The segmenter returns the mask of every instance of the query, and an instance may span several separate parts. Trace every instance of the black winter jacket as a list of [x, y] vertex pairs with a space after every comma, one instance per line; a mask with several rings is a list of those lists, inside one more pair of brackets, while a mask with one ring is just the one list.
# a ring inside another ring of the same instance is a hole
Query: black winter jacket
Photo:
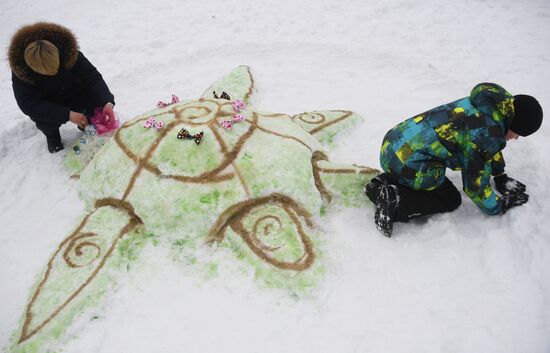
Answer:
[[[95, 107], [102, 107], [109, 102], [114, 103], [114, 97], [99, 72], [78, 49], [78, 45], [74, 36], [67, 28], [57, 25], [43, 22], [21, 28], [13, 37], [9, 51], [9, 59], [12, 72], [12, 86], [17, 103], [21, 110], [34, 121], [47, 122], [55, 124], [62, 124], [68, 122], [70, 110], [81, 112], [85, 110], [91, 113]], [[38, 39], [50, 40], [60, 50], [60, 68], [58, 73], [54, 76], [41, 75], [32, 71], [25, 63], [23, 54], [27, 44]]]

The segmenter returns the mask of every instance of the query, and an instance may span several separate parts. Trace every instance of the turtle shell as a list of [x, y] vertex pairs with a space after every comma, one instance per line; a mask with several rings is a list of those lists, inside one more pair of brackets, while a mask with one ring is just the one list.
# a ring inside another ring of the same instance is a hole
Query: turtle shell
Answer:
[[[323, 201], [315, 180], [313, 155], [322, 149], [318, 141], [294, 122], [289, 115], [257, 112], [251, 109], [241, 112], [244, 120], [234, 121], [230, 130], [222, 126], [224, 121], [233, 121], [236, 114], [230, 100], [205, 98], [178, 103], [137, 117], [123, 125], [83, 171], [80, 178], [82, 197], [91, 204], [103, 199], [116, 199], [130, 203], [148, 231], [173, 239], [180, 239], [183, 234], [192, 239], [223, 240], [228, 227], [238, 232], [257, 255], [282, 268], [302, 269], [310, 264], [313, 258], [310, 239], [305, 229], [313, 225], [309, 216], [320, 211]], [[293, 228], [277, 232], [285, 241], [275, 240], [271, 243], [272, 237], [259, 237], [257, 233], [274, 234], [273, 229], [280, 227], [285, 228], [287, 223]], [[292, 244], [293, 252], [283, 251], [281, 243]], [[157, 125], [161, 122], [162, 128], [148, 127], [153, 119]]]

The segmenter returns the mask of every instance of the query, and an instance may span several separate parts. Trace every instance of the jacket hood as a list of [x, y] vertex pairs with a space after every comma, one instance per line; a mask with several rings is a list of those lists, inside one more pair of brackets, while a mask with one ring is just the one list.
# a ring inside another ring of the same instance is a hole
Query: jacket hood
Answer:
[[480, 111], [491, 118], [503, 129], [503, 133], [506, 134], [514, 117], [514, 96], [508, 92], [502, 87], [493, 83], [480, 83], [473, 88], [470, 94], [470, 100], [473, 106]]
[[8, 58], [11, 70], [17, 78], [27, 83], [34, 84], [36, 80], [40, 75], [31, 70], [27, 65], [24, 59], [24, 52], [27, 45], [36, 40], [47, 40], [51, 42], [58, 48], [60, 55], [60, 63], [64, 68], [69, 69], [73, 67], [77, 61], [79, 46], [75, 35], [67, 28], [57, 24], [46, 22], [39, 22], [34, 24], [24, 26], [17, 31], [12, 37], [8, 52]]

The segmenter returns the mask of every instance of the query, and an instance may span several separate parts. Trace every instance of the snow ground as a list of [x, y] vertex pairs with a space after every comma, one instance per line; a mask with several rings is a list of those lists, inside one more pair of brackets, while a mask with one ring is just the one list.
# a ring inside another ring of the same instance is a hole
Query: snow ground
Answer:
[[[502, 217], [486, 217], [467, 198], [456, 212], [396, 227], [392, 239], [379, 235], [372, 221], [373, 209], [342, 209], [327, 216], [322, 225], [329, 236], [331, 269], [313, 298], [296, 302], [283, 294], [259, 289], [251, 279], [226, 274], [202, 284], [152, 246], [146, 249], [140, 264], [99, 307], [73, 325], [70, 339], [60, 343], [64, 352], [337, 352], [550, 352], [550, 188], [549, 126], [547, 122], [535, 136], [510, 143], [505, 152], [509, 174], [527, 184], [530, 202]], [[83, 53], [99, 68], [116, 97], [118, 113], [126, 120], [149, 109], [160, 99], [168, 99], [173, 92], [183, 98], [198, 97], [210, 83], [241, 63], [253, 67], [258, 89], [256, 106], [263, 110], [290, 113], [319, 109], [351, 109], [367, 120], [344, 137], [330, 159], [378, 167], [378, 149], [384, 133], [399, 121], [435, 106], [467, 95], [476, 82], [495, 81], [514, 93], [534, 94], [547, 111], [550, 104], [550, 3], [546, 1], [342, 1], [175, 1], [52, 1], [4, 0], [0, 6], [0, 42], [5, 49], [17, 27], [40, 20], [59, 22], [77, 33]], [[0, 319], [0, 347], [6, 346], [21, 317], [31, 287], [57, 245], [71, 231], [84, 210], [73, 182], [65, 179], [62, 154], [46, 154], [44, 139], [17, 107], [12, 94], [9, 68], [5, 62], [0, 72]], [[77, 138], [76, 129], [67, 125], [62, 133], [66, 141]], [[460, 176], [450, 172], [450, 178], [460, 186]]]

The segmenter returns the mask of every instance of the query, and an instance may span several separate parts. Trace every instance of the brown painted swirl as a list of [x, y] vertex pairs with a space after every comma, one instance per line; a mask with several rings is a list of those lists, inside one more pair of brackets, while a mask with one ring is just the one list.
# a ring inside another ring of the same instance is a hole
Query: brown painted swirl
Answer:
[[71, 240], [63, 254], [63, 258], [68, 265], [73, 268], [83, 267], [91, 264], [99, 258], [101, 254], [101, 247], [88, 239], [98, 235], [94, 233], [82, 233]]
[[[209, 240], [211, 242], [219, 242], [223, 240], [228, 227], [241, 237], [252, 251], [256, 255], [266, 262], [278, 268], [287, 270], [302, 271], [308, 269], [313, 263], [315, 259], [313, 244], [305, 229], [314, 227], [309, 212], [292, 199], [282, 194], [275, 193], [268, 196], [244, 201], [232, 206], [222, 213], [211, 230]], [[285, 246], [284, 241], [281, 246], [274, 246], [266, 244], [262, 239], [261, 235], [273, 237], [278, 236], [284, 225], [291, 225], [293, 240], [298, 242], [301, 247], [301, 254], [291, 259], [283, 258], [276, 252]], [[260, 215], [269, 207], [273, 207], [277, 210], [276, 214], [263, 215], [256, 219]], [[282, 214], [285, 219], [280, 219]]]
[[250, 235], [252, 240], [261, 248], [267, 251], [273, 251], [277, 250], [281, 248], [281, 246], [269, 246], [263, 243], [260, 237], [263, 236], [263, 237], [276, 236], [278, 231], [280, 230], [282, 226], [280, 218], [272, 215], [267, 215], [257, 220], [254, 224], [253, 229]]
[[326, 118], [324, 115], [317, 113], [305, 113], [298, 115], [298, 119], [305, 123], [310, 124], [321, 124], [325, 122]]

